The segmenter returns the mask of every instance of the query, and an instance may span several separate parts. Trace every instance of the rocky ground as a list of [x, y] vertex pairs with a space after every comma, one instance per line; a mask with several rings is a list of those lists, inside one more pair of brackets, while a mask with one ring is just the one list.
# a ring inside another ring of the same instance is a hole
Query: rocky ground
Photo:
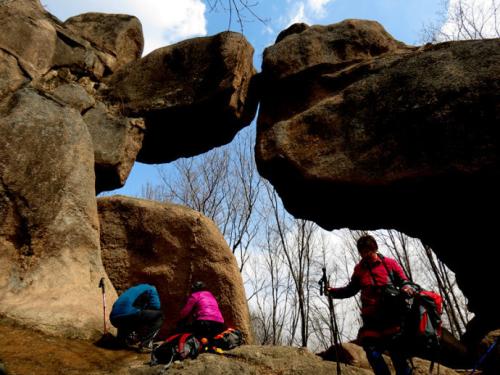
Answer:
[[[52, 337], [0, 321], [0, 357], [10, 375], [52, 375], [63, 374], [67, 375], [80, 374], [94, 375], [109, 374], [138, 375], [155, 375], [162, 373], [162, 366], [149, 367], [149, 354], [140, 354], [132, 351], [103, 349], [88, 341]], [[166, 372], [169, 375], [227, 374], [252, 375], [330, 375], [336, 373], [336, 363], [326, 361], [304, 349], [290, 347], [246, 345], [220, 355], [205, 353], [200, 355], [197, 359], [174, 363]], [[342, 375], [370, 375], [372, 371], [342, 364]], [[428, 374], [428, 361], [415, 360], [416, 369], [415, 375]], [[456, 375], [457, 373], [440, 365], [439, 375]]]

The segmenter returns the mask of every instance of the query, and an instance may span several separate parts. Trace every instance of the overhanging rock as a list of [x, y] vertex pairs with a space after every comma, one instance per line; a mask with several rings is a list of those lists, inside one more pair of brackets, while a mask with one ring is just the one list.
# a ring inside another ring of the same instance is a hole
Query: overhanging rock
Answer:
[[100, 92], [113, 102], [127, 115], [144, 118], [146, 127], [144, 142], [137, 160], [146, 163], [164, 163], [183, 157], [193, 156], [230, 142], [238, 131], [249, 124], [255, 115], [256, 107], [256, 100], [251, 89], [250, 82], [255, 73], [252, 57], [254, 50], [242, 35], [234, 32], [224, 32], [214, 36], [189, 39], [176, 44], [158, 49], [141, 59], [129, 64], [110, 77], [107, 81], [108, 86]]
[[497, 242], [487, 234], [495, 232], [493, 218], [499, 209], [500, 76], [500, 44], [498, 39], [455, 42], [412, 48], [395, 41], [376, 23], [369, 21], [349, 20], [334, 25], [295, 28], [265, 51], [262, 74], [262, 98], [258, 122], [256, 156], [258, 169], [276, 188], [286, 207], [294, 216], [313, 220], [328, 229], [345, 227], [363, 229], [394, 228], [420, 238], [433, 247], [437, 253], [455, 272], [472, 310], [495, 321], [489, 312], [489, 297], [483, 286], [495, 284], [493, 254]]

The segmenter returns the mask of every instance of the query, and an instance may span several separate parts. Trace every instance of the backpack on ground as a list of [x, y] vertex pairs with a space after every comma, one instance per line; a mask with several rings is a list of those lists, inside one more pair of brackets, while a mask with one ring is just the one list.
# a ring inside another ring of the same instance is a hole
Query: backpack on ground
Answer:
[[241, 345], [243, 340], [242, 334], [240, 330], [232, 328], [229, 328], [215, 336], [212, 340], [212, 345], [223, 350], [229, 350]]
[[168, 365], [177, 360], [183, 360], [187, 358], [196, 358], [200, 351], [201, 345], [198, 339], [191, 333], [181, 333], [170, 336], [158, 346], [154, 348], [151, 354], [151, 365], [162, 364], [166, 364]]

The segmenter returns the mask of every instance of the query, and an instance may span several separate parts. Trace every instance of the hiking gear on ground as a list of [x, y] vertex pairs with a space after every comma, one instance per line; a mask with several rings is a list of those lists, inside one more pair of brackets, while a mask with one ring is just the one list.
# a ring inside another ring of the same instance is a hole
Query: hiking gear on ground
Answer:
[[180, 319], [185, 319], [191, 317], [195, 320], [204, 320], [224, 323], [224, 320], [220, 311], [217, 301], [211, 292], [207, 291], [199, 291], [191, 294], [188, 299], [185, 306], [182, 309], [180, 313]]
[[192, 333], [178, 333], [169, 337], [162, 343], [159, 346], [155, 347], [151, 353], [151, 360], [150, 365], [152, 366], [158, 364], [165, 364], [169, 365], [176, 360], [183, 360], [187, 358], [196, 358], [200, 351], [201, 345], [198, 339]]
[[147, 284], [140, 284], [126, 290], [125, 292], [120, 295], [113, 305], [110, 316], [110, 320], [116, 328], [116, 326], [113, 322], [114, 319], [119, 317], [137, 314], [143, 310], [161, 310], [160, 301], [158, 293], [154, 286]]
[[105, 287], [104, 278], [101, 278], [98, 287], [102, 289], [102, 293], [103, 313], [103, 333], [105, 336], [107, 332], [106, 319], [106, 306], [105, 291]]
[[327, 296], [328, 300], [330, 316], [330, 325], [332, 328], [333, 332], [332, 332], [337, 362], [337, 375], [341, 375], [340, 358], [339, 354], [339, 350], [341, 346], [340, 334], [338, 328], [334, 307], [333, 300], [330, 292], [329, 281], [327, 277], [326, 271], [326, 267], [322, 267], [322, 273], [323, 271], [322, 277], [319, 282], [320, 286], [320, 295], [323, 295], [323, 293]]
[[153, 340], [149, 340], [149, 341], [139, 344], [137, 351], [140, 353], [151, 353], [153, 349]]
[[242, 334], [240, 330], [232, 328], [228, 328], [220, 333], [215, 335], [211, 341], [211, 345], [212, 345], [223, 350], [229, 350], [241, 345], [243, 341]]

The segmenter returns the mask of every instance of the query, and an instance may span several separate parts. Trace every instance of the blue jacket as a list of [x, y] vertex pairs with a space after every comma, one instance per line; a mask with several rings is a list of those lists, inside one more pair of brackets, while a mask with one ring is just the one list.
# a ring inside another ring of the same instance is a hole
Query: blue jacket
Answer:
[[145, 309], [152, 310], [161, 310], [160, 301], [158, 293], [154, 286], [147, 284], [139, 284], [128, 289], [120, 295], [113, 305], [110, 317], [111, 319], [123, 316], [136, 314]]

